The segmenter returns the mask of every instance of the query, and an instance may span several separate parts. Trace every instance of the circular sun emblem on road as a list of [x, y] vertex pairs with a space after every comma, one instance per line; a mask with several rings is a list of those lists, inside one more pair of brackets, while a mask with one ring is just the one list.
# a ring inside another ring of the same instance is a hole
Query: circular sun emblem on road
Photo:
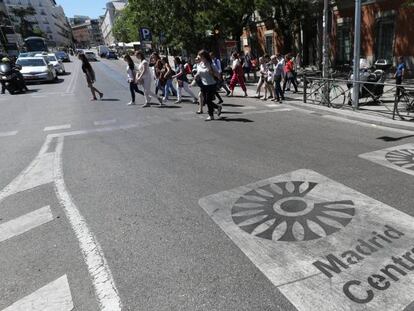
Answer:
[[286, 182], [273, 183], [253, 190], [239, 198], [232, 208], [231, 212], [233, 221], [242, 230], [252, 235], [269, 240], [280, 241], [305, 241], [318, 239], [332, 234], [340, 230], [350, 223], [355, 213], [354, 203], [350, 200], [334, 201], [327, 201], [322, 198], [318, 199], [309, 193], [319, 184], [314, 182], [298, 181], [288, 181]]
[[390, 152], [386, 154], [385, 158], [391, 163], [406, 169], [413, 170], [414, 170], [414, 149], [403, 149], [399, 150], [395, 150]]

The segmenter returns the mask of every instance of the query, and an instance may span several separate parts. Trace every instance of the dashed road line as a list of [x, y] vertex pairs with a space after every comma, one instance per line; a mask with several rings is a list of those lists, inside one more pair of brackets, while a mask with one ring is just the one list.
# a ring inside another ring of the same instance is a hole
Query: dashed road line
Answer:
[[44, 224], [53, 220], [53, 216], [50, 209], [50, 206], [46, 206], [37, 210], [2, 224], [0, 224], [0, 243], [14, 237], [22, 234]]
[[31, 294], [19, 300], [3, 310], [4, 311], [25, 311], [29, 310], [34, 311], [71, 311], [74, 307], [73, 303], [70, 289], [66, 274], [65, 275], [52, 282], [37, 290]]
[[113, 119], [109, 120], [104, 120], [98, 121], [94, 121], [94, 125], [97, 126], [107, 125], [116, 123], [117, 121], [116, 119]]
[[5, 137], [14, 136], [19, 132], [17, 131], [9, 131], [7, 132], [0, 132], [0, 137]]
[[64, 125], [49, 126], [44, 128], [43, 131], [47, 132], [48, 131], [64, 130], [72, 128], [70, 124], [62, 124]]

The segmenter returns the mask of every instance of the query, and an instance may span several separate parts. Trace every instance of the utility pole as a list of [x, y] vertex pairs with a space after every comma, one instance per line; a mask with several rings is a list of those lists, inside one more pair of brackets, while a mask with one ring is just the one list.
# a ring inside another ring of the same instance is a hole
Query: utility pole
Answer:
[[[329, 39], [328, 30], [329, 8], [329, 1], [331, 0], [324, 0], [323, 24], [323, 47], [322, 51], [323, 57], [323, 70], [322, 75], [324, 79], [328, 79], [329, 78], [328, 74], [329, 66]], [[324, 93], [323, 100], [323, 104], [328, 105], [329, 105], [329, 81], [325, 80], [324, 82], [323, 95]]]
[[359, 88], [360, 74], [360, 59], [361, 37], [361, 0], [355, 0], [355, 12], [354, 47], [354, 55], [353, 78], [353, 86], [352, 95], [353, 109], [356, 110], [358, 109], [359, 99], [359, 94], [360, 86]]
[[328, 78], [329, 60], [329, 40], [328, 29], [329, 9], [329, 0], [324, 0], [324, 4], [323, 23], [323, 78]]

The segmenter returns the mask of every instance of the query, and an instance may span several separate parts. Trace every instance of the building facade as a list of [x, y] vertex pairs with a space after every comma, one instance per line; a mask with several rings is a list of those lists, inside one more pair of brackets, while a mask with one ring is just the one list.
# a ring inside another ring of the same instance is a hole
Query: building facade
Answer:
[[10, 17], [15, 29], [19, 29], [20, 19], [13, 14], [13, 8], [23, 8], [34, 7], [36, 14], [32, 16], [28, 16], [25, 18], [32, 23], [34, 29], [40, 31], [47, 40], [49, 47], [66, 47], [71, 45], [72, 41], [71, 30], [63, 9], [61, 6], [57, 5], [56, 0], [40, 0], [36, 1], [30, 0], [3, 0], [8, 10]]
[[18, 53], [18, 48], [22, 41], [22, 37], [15, 33], [14, 27], [12, 23], [6, 6], [4, 0], [0, 0], [0, 54], [9, 54], [14, 55]]
[[101, 22], [101, 30], [105, 44], [108, 46], [114, 45], [117, 43], [116, 41], [112, 30], [117, 16], [124, 8], [125, 8], [127, 0], [123, 1], [112, 1], [107, 3], [106, 6], [106, 10]]
[[75, 46], [78, 48], [89, 48], [95, 46], [103, 45], [104, 41], [102, 35], [100, 25], [100, 21], [97, 19], [88, 19], [83, 23], [72, 26], [72, 32]]

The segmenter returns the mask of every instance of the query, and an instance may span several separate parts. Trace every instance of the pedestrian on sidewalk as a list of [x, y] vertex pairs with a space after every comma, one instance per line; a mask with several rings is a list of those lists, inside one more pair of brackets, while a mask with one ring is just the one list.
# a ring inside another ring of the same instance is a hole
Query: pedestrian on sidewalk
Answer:
[[399, 57], [398, 59], [398, 63], [396, 71], [394, 75], [395, 81], [396, 79], [397, 91], [397, 97], [399, 97], [401, 91], [401, 87], [398, 86], [401, 85], [403, 81], [406, 69], [406, 67], [405, 62], [403, 57]]
[[238, 83], [244, 92], [244, 96], [247, 97], [247, 91], [244, 78], [244, 73], [239, 54], [235, 51], [232, 56], [233, 57], [233, 61], [232, 68], [233, 72], [230, 84], [231, 96], [235, 95], [234, 94], [234, 88]]
[[281, 83], [283, 79], [284, 73], [284, 62], [283, 57], [281, 54], [277, 54], [277, 56], [272, 55], [271, 60], [274, 65], [274, 73], [273, 71], [274, 79], [274, 99], [272, 100], [276, 100], [279, 102], [283, 102], [281, 101], [285, 99], [284, 97], [284, 93], [281, 86]]
[[140, 51], [136, 51], [135, 55], [140, 62], [137, 73], [136, 78], [137, 83], [142, 85], [144, 90], [145, 102], [145, 104], [141, 107], [149, 107], [151, 102], [151, 97], [157, 98], [160, 105], [160, 106], [164, 106], [161, 98], [157, 96], [154, 92], [151, 91], [151, 85], [152, 77], [150, 71], [148, 62], [145, 58], [144, 53]]
[[179, 57], [174, 57], [175, 68], [176, 74], [171, 78], [177, 80], [177, 100], [175, 103], [177, 104], [182, 102], [182, 94], [183, 88], [193, 99], [193, 103], [196, 104], [197, 102], [197, 98], [190, 88], [189, 89], [189, 84], [187, 76], [187, 73], [181, 60]]
[[208, 52], [204, 50], [200, 50], [198, 54], [199, 59], [200, 57], [200, 62], [197, 66], [197, 72], [194, 78], [200, 82], [201, 90], [203, 98], [208, 108], [208, 112], [209, 116], [205, 121], [209, 121], [214, 120], [214, 110], [217, 109], [218, 111], [218, 116], [221, 116], [222, 106], [218, 105], [213, 102], [216, 91], [217, 85], [216, 80], [220, 79], [220, 75], [211, 58]]
[[93, 97], [92, 97], [91, 101], [93, 101], [97, 100], [96, 94], [97, 92], [101, 100], [103, 96], [103, 93], [98, 90], [98, 89], [94, 87], [94, 83], [96, 82], [96, 76], [94, 71], [91, 65], [85, 55], [85, 54], [81, 53], [83, 54], [79, 54], [78, 58], [81, 60], [82, 64], [82, 70], [85, 74], [86, 79], [88, 87], [91, 91]]
[[162, 76], [162, 78], [165, 82], [164, 93], [163, 101], [168, 101], [169, 99], [169, 94], [170, 90], [173, 95], [173, 96], [177, 96], [177, 92], [174, 87], [173, 84], [173, 75], [175, 74], [170, 65], [167, 57], [163, 57], [161, 60], [163, 65], [163, 68], [161, 72]]
[[[294, 64], [290, 55], [286, 55], [285, 60], [285, 64], [284, 71], [285, 77], [283, 85], [283, 92], [285, 93], [287, 84], [289, 81], [291, 85], [293, 85], [295, 90], [294, 93], [298, 93], [298, 89], [294, 75]], [[290, 88], [289, 88], [286, 90], [290, 90]]]
[[144, 96], [144, 92], [140, 90], [139, 89], [135, 79], [136, 77], [136, 68], [134, 63], [130, 55], [127, 54], [124, 56], [124, 60], [127, 64], [127, 74], [130, 92], [131, 94], [131, 101], [126, 105], [135, 105], [135, 98], [136, 100], [135, 92], [140, 94]]

